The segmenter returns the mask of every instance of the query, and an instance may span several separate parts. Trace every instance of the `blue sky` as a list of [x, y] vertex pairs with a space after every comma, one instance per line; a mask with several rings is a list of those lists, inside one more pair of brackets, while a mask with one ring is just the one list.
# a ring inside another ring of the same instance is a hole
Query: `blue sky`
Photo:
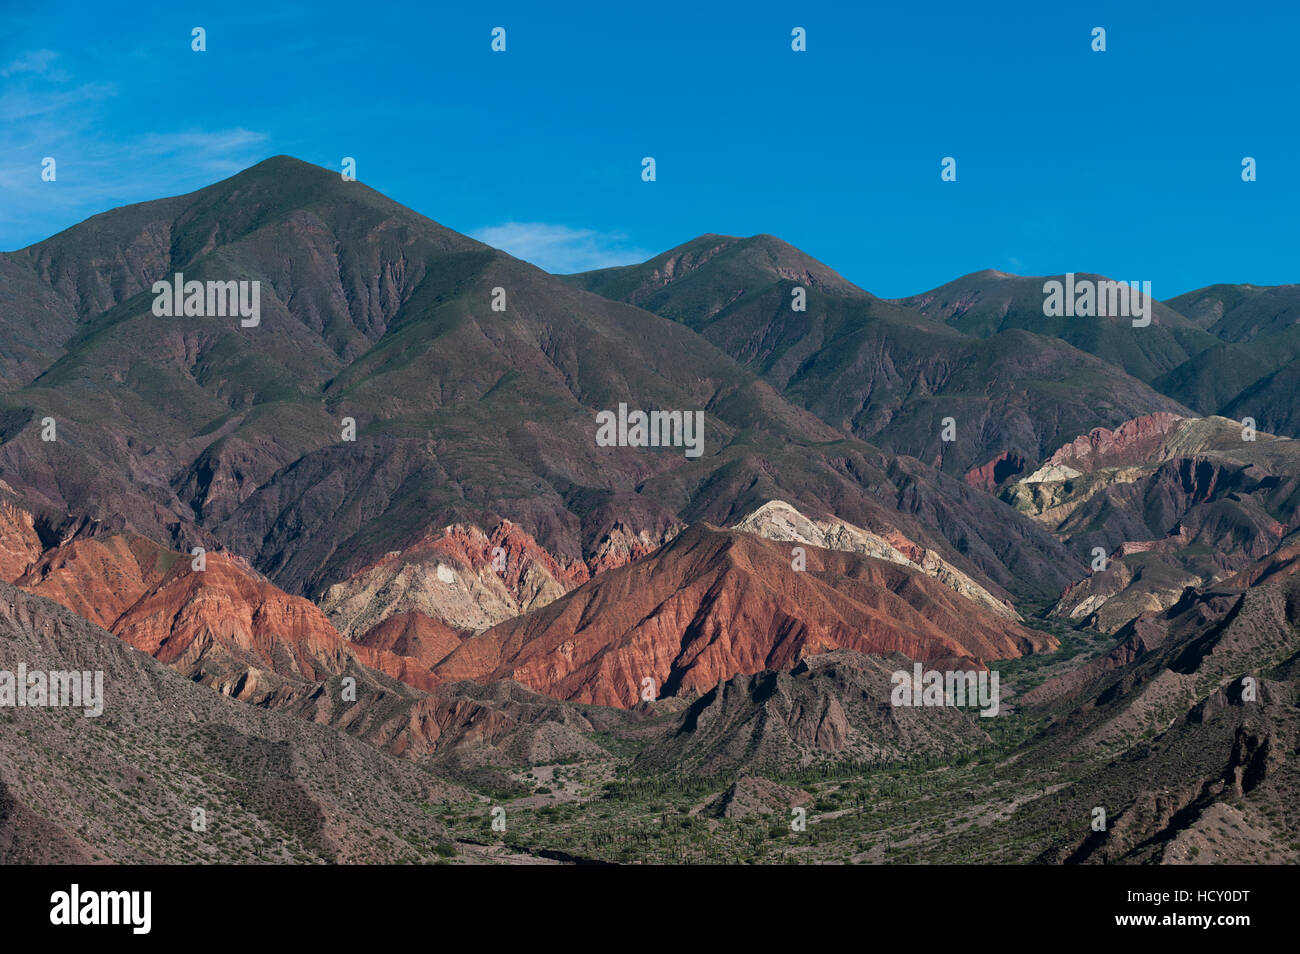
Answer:
[[[913, 294], [983, 267], [1030, 275], [1089, 270], [1125, 280], [1151, 280], [1157, 299], [1219, 281], [1273, 284], [1299, 281], [1295, 45], [1300, 34], [1300, 4], [1126, 3], [871, 4], [826, 3], [474, 4], [452, 11], [434, 3], [20, 3], [0, 0], [0, 250], [24, 247], [109, 207], [194, 190], [274, 154], [288, 154], [332, 168], [353, 155], [360, 180], [440, 222], [558, 272], [635, 262], [706, 232], [778, 235], [880, 296]], [[790, 30], [807, 28], [808, 52], [791, 52]], [[957, 182], [940, 182], [940, 160], [957, 158]], [[1258, 160], [1258, 182], [1241, 182], [1243, 156]], [[1089, 49], [1094, 25], [1107, 28], [1107, 52]], [[656, 157], [657, 182], [641, 181], [641, 157]], [[508, 30], [505, 54], [489, 50], [494, 26]], [[194, 26], [207, 29], [207, 53], [189, 49]], [[58, 160], [56, 183], [39, 179], [44, 156]]]

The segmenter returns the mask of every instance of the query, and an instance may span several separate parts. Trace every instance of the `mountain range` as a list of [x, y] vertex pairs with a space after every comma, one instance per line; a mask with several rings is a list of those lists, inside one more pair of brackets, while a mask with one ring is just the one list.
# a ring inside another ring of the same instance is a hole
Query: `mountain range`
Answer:
[[[659, 860], [754, 860], [743, 819], [807, 803], [832, 849], [814, 850], [787, 831], [761, 849], [767, 860], [912, 860], [944, 858], [983, 824], [1002, 833], [983, 852], [992, 861], [1192, 860], [1231, 821], [1272, 851], [1229, 838], [1231, 859], [1294, 859], [1297, 833], [1275, 814], [1293, 789], [1296, 623], [1292, 569], [1300, 522], [1298, 287], [1213, 286], [1152, 304], [1152, 322], [1044, 316], [1042, 278], [981, 271], [908, 299], [881, 300], [776, 237], [702, 236], [637, 265], [558, 277], [450, 230], [337, 173], [279, 156], [195, 193], [112, 210], [0, 260], [0, 603], [5, 663], [96, 664], [109, 678], [107, 721], [85, 727], [58, 711], [16, 710], [5, 718], [94, 769], [75, 777], [56, 756], [0, 774], [0, 856], [7, 860], [634, 860], [623, 834], [603, 838], [576, 814], [586, 804], [639, 827], [664, 798], [717, 838], [654, 834]], [[238, 836], [219, 847], [105, 821], [105, 807], [145, 798], [160, 818], [193, 794], [164, 782], [196, 753], [238, 807]], [[890, 675], [913, 665], [1004, 677], [1004, 716], [890, 705]], [[184, 281], [258, 283], [261, 320], [247, 327], [234, 315], [156, 315], [154, 286]], [[629, 409], [701, 415], [703, 452], [596, 440], [599, 414]], [[934, 794], [977, 778], [987, 795], [949, 816], [950, 836], [928, 836], [908, 786]], [[1114, 780], [1123, 826], [1105, 840], [1074, 815], [1097, 779]], [[382, 798], [366, 806], [314, 761], [344, 758]], [[489, 837], [488, 812], [502, 800], [525, 821], [506, 838]], [[185, 727], [151, 748], [149, 732], [169, 719]], [[1243, 703], [1239, 680], [1252, 673], [1261, 688]], [[895, 807], [889, 820], [863, 807], [869, 798]], [[28, 770], [62, 780], [32, 786]], [[1009, 791], [1011, 816], [991, 806]], [[1174, 795], [1149, 787], [1177, 777]]]

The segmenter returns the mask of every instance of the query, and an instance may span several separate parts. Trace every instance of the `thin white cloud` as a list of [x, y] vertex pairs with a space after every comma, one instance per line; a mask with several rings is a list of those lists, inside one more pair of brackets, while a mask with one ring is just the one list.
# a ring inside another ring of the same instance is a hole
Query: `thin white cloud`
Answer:
[[[26, 148], [22, 159], [12, 155], [0, 163], [0, 232], [14, 237], [0, 243], [0, 249], [9, 250], [46, 238], [96, 212], [126, 204], [188, 192], [234, 174], [264, 157], [266, 135], [239, 128], [197, 132], [185, 129], [173, 135], [155, 134], [112, 142], [50, 136], [42, 140], [39, 149]], [[41, 179], [43, 153], [57, 161], [57, 182], [46, 182]]]
[[73, 88], [56, 90], [48, 89], [33, 90], [24, 88], [13, 88], [0, 93], [0, 121], [11, 123], [45, 117], [72, 107], [84, 107], [116, 95], [117, 89], [112, 84], [89, 83]]
[[[267, 135], [243, 128], [214, 129], [176, 128], [115, 137], [105, 117], [118, 90], [112, 83], [80, 83], [55, 66], [59, 54], [47, 50], [27, 52], [3, 68], [0, 72], [20, 74], [0, 92], [0, 249], [11, 250], [47, 237], [93, 214], [119, 205], [191, 191], [233, 174], [266, 156]], [[42, 181], [42, 160], [48, 156], [57, 161], [57, 181]]]
[[607, 232], [539, 222], [512, 222], [478, 229], [470, 233], [472, 237], [555, 274], [563, 274], [637, 263], [652, 257], [652, 253], [628, 244], [626, 235], [620, 232]]
[[0, 69], [0, 76], [6, 77], [22, 73], [32, 73], [43, 75], [49, 72], [51, 67], [58, 58], [59, 54], [54, 51], [46, 49], [38, 49], [24, 52], [15, 59]]

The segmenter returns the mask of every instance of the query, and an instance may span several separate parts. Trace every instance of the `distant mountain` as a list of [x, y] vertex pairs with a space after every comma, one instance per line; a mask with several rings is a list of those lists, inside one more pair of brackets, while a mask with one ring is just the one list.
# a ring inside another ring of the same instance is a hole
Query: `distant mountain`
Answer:
[[764, 234], [745, 238], [707, 234], [667, 251], [643, 263], [563, 276], [567, 281], [608, 298], [625, 301], [698, 329], [711, 323], [738, 298], [765, 290], [773, 281], [782, 281], [827, 293], [874, 299], [868, 294], [810, 256], [774, 236]]
[[[336, 173], [280, 156], [196, 193], [106, 212], [21, 252], [0, 256], [4, 270], [46, 290], [7, 304], [3, 321], [48, 331], [53, 362], [32, 351], [12, 366], [21, 383], [0, 396], [0, 474], [53, 537], [124, 529], [184, 551], [195, 545], [232, 550], [290, 594], [314, 596], [446, 525], [492, 527], [511, 520], [563, 565], [602, 560], [601, 549], [635, 539], [661, 540], [670, 528], [701, 519], [725, 525], [777, 497], [813, 515], [835, 515], [867, 529], [898, 529], [976, 577], [1038, 599], [1059, 589], [1079, 572], [1037, 528], [915, 466], [853, 439], [779, 397], [769, 385], [680, 323], [586, 292], [437, 224]], [[152, 286], [180, 272], [190, 281], [261, 281], [261, 324], [246, 328], [234, 317], [156, 317]], [[703, 413], [704, 445], [698, 459], [677, 448], [604, 447], [596, 444], [596, 414], [628, 408]], [[356, 440], [343, 440], [344, 418], [355, 420]], [[43, 440], [47, 418], [57, 427], [57, 441]], [[50, 306], [61, 312], [63, 324], [44, 322]]]
[[[768, 235], [743, 239], [708, 234], [637, 265], [566, 276], [570, 283], [676, 320], [697, 331], [792, 400], [840, 430], [959, 475], [1006, 452], [1035, 463], [1077, 432], [1157, 411], [1187, 412], [1182, 405], [1154, 391], [1119, 365], [1087, 353], [1091, 333], [1140, 352], [1168, 350], [1154, 367], [1171, 367], [1188, 357], [1176, 337], [1211, 339], [1177, 315], [1157, 306], [1157, 319], [1150, 328], [1115, 327], [1103, 334], [1099, 319], [1043, 319], [1041, 281], [1019, 278], [1016, 289], [1029, 309], [1028, 284], [1037, 281], [1036, 317], [1027, 310], [1000, 326], [950, 322], [941, 294], [891, 303], [868, 294], [798, 250]], [[794, 311], [796, 288], [804, 288], [806, 311]], [[944, 420], [954, 419], [953, 440], [944, 440]], [[987, 279], [1000, 287], [1010, 276]]]
[[1166, 304], [1221, 341], [1228, 342], [1243, 342], [1293, 333], [1300, 322], [1300, 285], [1260, 286], [1246, 284], [1238, 285], [1219, 284], [1192, 291], [1168, 300]]
[[[976, 338], [987, 338], [1015, 328], [1063, 340], [1140, 380], [1148, 383], [1216, 344], [1216, 339], [1165, 302], [1153, 301], [1150, 325], [1135, 328], [1130, 318], [1118, 315], [1099, 317], [1048, 317], [1044, 312], [1044, 284], [1052, 279], [1064, 283], [1066, 276], [1025, 277], [986, 269], [960, 278], [927, 292], [897, 300], [900, 305], [922, 312]], [[1076, 282], [1100, 282], [1110, 280], [1105, 276], [1081, 272], [1075, 274]]]
[[1236, 419], [1252, 417], [1260, 429], [1295, 437], [1300, 435], [1300, 286], [1215, 285], [1171, 299], [1169, 303], [1220, 340], [1215, 346], [1200, 353], [1154, 382], [1157, 388], [1204, 414], [1219, 414]]
[[[1029, 278], [982, 270], [928, 292], [898, 300], [898, 304], [913, 308], [967, 333], [985, 338], [1014, 327], [1058, 337], [1151, 385], [1158, 392], [1201, 415], [1217, 414], [1236, 419], [1252, 417], [1261, 429], [1288, 436], [1300, 436], [1300, 331], [1300, 286], [1215, 285], [1154, 303], [1152, 325], [1136, 329], [1123, 319], [1048, 318], [1043, 315], [1043, 284], [1048, 278]], [[1079, 273], [1077, 279], [1101, 280], [1102, 276]], [[1151, 411], [1176, 411], [1175, 406], [1152, 407]]]

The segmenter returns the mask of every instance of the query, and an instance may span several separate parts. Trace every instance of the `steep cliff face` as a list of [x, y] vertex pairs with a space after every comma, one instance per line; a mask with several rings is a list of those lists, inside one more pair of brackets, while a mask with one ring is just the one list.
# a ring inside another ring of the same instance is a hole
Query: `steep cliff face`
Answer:
[[1013, 451], [1004, 451], [979, 467], [973, 468], [963, 475], [963, 480], [969, 485], [993, 494], [1005, 480], [1023, 473], [1026, 466], [1026, 459]]
[[1003, 614], [984, 609], [913, 567], [852, 553], [805, 547], [806, 570], [795, 570], [791, 545], [697, 524], [645, 559], [602, 575], [540, 610], [506, 622], [467, 640], [434, 669], [442, 679], [512, 679], [553, 697], [620, 707], [636, 706], [647, 691], [651, 698], [706, 691], [734, 675], [790, 668], [805, 656], [843, 647], [866, 653], [900, 652], [916, 660], [972, 662], [1011, 657], [1052, 645], [1051, 637], [1026, 630]]
[[34, 521], [31, 513], [4, 500], [0, 500], [0, 580], [11, 583], [24, 573], [41, 555], [43, 547], [34, 527]]

